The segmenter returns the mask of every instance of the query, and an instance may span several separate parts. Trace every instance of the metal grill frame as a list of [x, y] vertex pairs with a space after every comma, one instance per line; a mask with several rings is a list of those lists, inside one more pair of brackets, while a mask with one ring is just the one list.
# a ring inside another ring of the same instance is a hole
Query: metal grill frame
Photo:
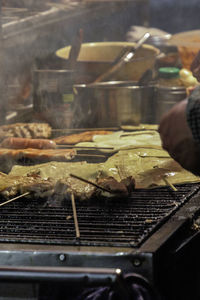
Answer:
[[[176, 212], [157, 230], [139, 248], [103, 247], [62, 246], [54, 245], [24, 244], [0, 243], [0, 278], [12, 283], [14, 279], [18, 282], [25, 281], [38, 283], [55, 281], [60, 282], [70, 282], [76, 280], [90, 280], [83, 282], [91, 283], [96, 280], [96, 282], [108, 284], [116, 280], [116, 269], [120, 268], [123, 274], [135, 274], [146, 279], [151, 286], [155, 288], [158, 283], [156, 278], [163, 267], [163, 261], [169, 267], [172, 262], [170, 253], [184, 250], [185, 240], [187, 241], [189, 237], [181, 236], [180, 232], [185, 232], [189, 231], [195, 215], [199, 212], [200, 192], [196, 192], [195, 196], [191, 196], [186, 203], [182, 204]], [[198, 244], [200, 234], [198, 234], [197, 239]], [[164, 280], [164, 276], [160, 276], [160, 279]], [[28, 274], [27, 278], [24, 274]]]
[[55, 207], [50, 207], [44, 206], [44, 201], [33, 199], [22, 199], [11, 203], [1, 208], [0, 221], [0, 242], [33, 244], [77, 246], [102, 247], [133, 247], [138, 248], [146, 240], [178, 209], [194, 195], [200, 189], [200, 185], [190, 185], [179, 186], [177, 192], [171, 191], [168, 187], [151, 190], [136, 190], [129, 199], [122, 199], [104, 200], [102, 204], [100, 200], [93, 199], [89, 202], [77, 202], [77, 213], [81, 235], [80, 239], [76, 237], [71, 203], [69, 200]]

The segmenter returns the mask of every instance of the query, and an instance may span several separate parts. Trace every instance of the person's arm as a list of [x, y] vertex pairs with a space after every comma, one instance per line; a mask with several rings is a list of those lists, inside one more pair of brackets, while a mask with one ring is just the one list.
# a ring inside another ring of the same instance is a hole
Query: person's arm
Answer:
[[[162, 142], [163, 148], [168, 151], [171, 156], [178, 162], [179, 162], [181, 166], [197, 175], [200, 175], [200, 85], [193, 90], [193, 91], [188, 98], [178, 103], [170, 110], [165, 114], [161, 120], [159, 127], [159, 131]], [[200, 81], [200, 50], [191, 64], [191, 69], [193, 76], [197, 78], [198, 81]]]
[[197, 87], [192, 93], [190, 97], [178, 103], [167, 113], [163, 117], [160, 123], [159, 127], [159, 131], [162, 142], [163, 148], [168, 151], [171, 156], [184, 168], [192, 172], [197, 175], [200, 175], [200, 87]]
[[191, 67], [190, 67], [194, 77], [196, 77], [196, 78], [200, 83], [200, 50], [195, 57], [191, 65]]

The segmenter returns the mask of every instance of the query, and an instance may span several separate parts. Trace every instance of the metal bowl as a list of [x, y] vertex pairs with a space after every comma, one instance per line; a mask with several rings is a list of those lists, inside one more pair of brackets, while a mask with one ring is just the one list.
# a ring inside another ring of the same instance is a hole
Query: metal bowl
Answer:
[[74, 111], [74, 127], [112, 127], [124, 125], [137, 125], [140, 123], [152, 123], [154, 120], [154, 85], [142, 86], [138, 86], [136, 82], [129, 81], [125, 82], [119, 81], [113, 81], [109, 82], [105, 82], [88, 85], [84, 84], [74, 85], [75, 96], [74, 103], [75, 110]]

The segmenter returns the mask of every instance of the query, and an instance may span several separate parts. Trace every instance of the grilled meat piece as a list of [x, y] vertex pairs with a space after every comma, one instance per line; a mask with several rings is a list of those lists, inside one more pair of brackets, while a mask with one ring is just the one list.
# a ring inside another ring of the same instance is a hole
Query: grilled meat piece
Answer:
[[12, 149], [0, 148], [0, 169], [1, 171], [6, 173], [10, 172], [13, 166], [17, 164], [24, 165], [24, 164], [28, 165], [32, 164], [43, 163], [53, 161], [58, 161], [65, 162], [71, 160], [75, 157], [76, 153], [76, 150], [72, 149], [33, 149], [29, 148], [25, 149]]
[[12, 137], [31, 138], [36, 139], [36, 138], [40, 139], [41, 138], [49, 138], [51, 135], [51, 128], [49, 124], [45, 123], [16, 123], [14, 124], [4, 125], [0, 126], [0, 138], [1, 140], [7, 137]]
[[75, 197], [81, 201], [90, 199], [94, 196], [96, 191], [96, 187], [93, 186], [84, 182], [82, 182], [78, 180], [71, 177], [67, 177], [57, 181], [57, 182], [54, 189], [54, 199], [57, 200], [65, 198], [71, 198], [71, 194], [73, 193]]
[[[111, 177], [101, 178], [97, 179], [97, 184], [104, 188], [105, 188], [113, 193], [112, 196], [124, 196], [124, 197], [129, 195], [134, 189], [135, 184], [133, 179], [131, 178], [133, 177], [126, 178], [119, 182], [113, 177], [109, 176]], [[131, 185], [132, 183], [132, 187]]]
[[43, 179], [38, 175], [40, 174], [35, 174], [23, 176], [16, 176], [8, 175], [0, 173], [0, 191], [1, 195], [8, 199], [9, 198], [13, 197], [20, 193], [21, 194], [28, 192], [30, 192], [30, 194], [34, 193], [34, 196], [42, 198], [47, 197], [52, 195], [54, 191], [55, 182], [54, 180], [49, 178], [47, 179]]
[[135, 185], [136, 185], [135, 179], [131, 176], [129, 176], [121, 180], [121, 184], [124, 184], [126, 186], [128, 193], [132, 193], [135, 189]]
[[12, 137], [8, 137], [7, 139], [6, 137], [0, 145], [2, 148], [13, 149], [23, 149], [27, 148], [38, 149], [56, 149], [56, 143], [53, 141], [49, 139], [32, 139], [26, 138]]
[[33, 149], [29, 148], [25, 149], [12, 149], [0, 148], [0, 160], [12, 160], [16, 162], [20, 160], [28, 159], [34, 162], [38, 162], [59, 161], [67, 161], [73, 159], [76, 154], [76, 150], [72, 149]]
[[93, 136], [98, 135], [105, 135], [110, 134], [113, 132], [111, 131], [86, 131], [81, 133], [58, 137], [54, 139], [54, 142], [59, 145], [60, 144], [75, 144], [81, 142], [88, 142], [93, 141]]

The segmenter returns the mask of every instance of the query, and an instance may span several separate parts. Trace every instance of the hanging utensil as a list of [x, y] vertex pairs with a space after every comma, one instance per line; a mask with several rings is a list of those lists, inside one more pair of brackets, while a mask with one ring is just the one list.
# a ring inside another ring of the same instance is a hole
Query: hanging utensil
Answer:
[[74, 69], [77, 62], [77, 58], [78, 58], [80, 52], [81, 46], [83, 39], [83, 30], [81, 29], [79, 29], [78, 32], [74, 38], [72, 42], [71, 47], [69, 54], [68, 63], [68, 67], [71, 71], [72, 70]]
[[136, 52], [145, 42], [150, 36], [150, 32], [149, 34], [148, 32], [144, 34], [140, 40], [139, 38], [139, 40], [134, 47], [127, 47], [127, 49], [125, 49], [125, 53], [123, 50], [121, 53], [121, 58], [119, 55], [116, 60], [115, 58], [115, 63], [104, 73], [99, 76], [93, 83], [95, 83], [107, 80], [113, 75], [125, 64], [131, 61], [133, 58]]

